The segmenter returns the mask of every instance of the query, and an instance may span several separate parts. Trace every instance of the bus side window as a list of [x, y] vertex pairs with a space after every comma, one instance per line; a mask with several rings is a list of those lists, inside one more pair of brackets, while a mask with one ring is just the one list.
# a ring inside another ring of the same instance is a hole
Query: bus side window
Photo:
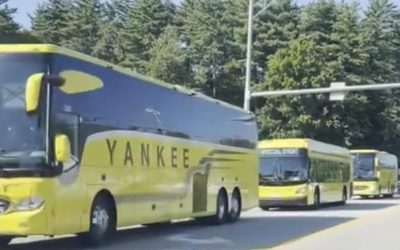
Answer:
[[142, 111], [137, 114], [133, 121], [130, 125], [131, 129], [137, 130], [143, 132], [159, 134], [165, 134], [162, 121], [160, 112], [155, 108], [153, 107], [147, 107]]
[[58, 112], [55, 114], [54, 125], [54, 133], [61, 133], [67, 135], [71, 143], [71, 154], [76, 157], [78, 157], [78, 153], [79, 125], [79, 116], [74, 114], [62, 112]]
[[313, 161], [312, 159], [308, 159], [307, 161], [308, 169], [308, 177], [309, 181], [314, 182], [315, 182], [315, 170], [314, 166]]
[[314, 170], [315, 181], [318, 182], [323, 182], [323, 174], [324, 172], [322, 168], [321, 161], [319, 160], [314, 159], [313, 158], [312, 163]]

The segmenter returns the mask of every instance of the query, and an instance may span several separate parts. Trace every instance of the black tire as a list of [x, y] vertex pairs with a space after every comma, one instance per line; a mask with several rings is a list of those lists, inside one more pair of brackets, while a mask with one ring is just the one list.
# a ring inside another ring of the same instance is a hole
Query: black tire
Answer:
[[271, 208], [272, 207], [264, 206], [260, 206], [260, 208], [264, 211], [269, 211]]
[[80, 234], [78, 236], [80, 242], [83, 246], [96, 247], [100, 245], [108, 239], [115, 233], [116, 229], [116, 213], [114, 204], [112, 200], [108, 196], [99, 194], [95, 199], [92, 204], [90, 220], [90, 227], [88, 232]]
[[320, 194], [319, 189], [316, 189], [314, 193], [314, 204], [312, 205], [312, 209], [314, 210], [318, 210], [320, 207]]
[[210, 218], [212, 224], [219, 225], [223, 224], [227, 221], [228, 213], [228, 206], [227, 197], [225, 192], [221, 190], [218, 195], [217, 198], [216, 213]]
[[340, 205], [345, 205], [347, 201], [347, 189], [344, 187], [342, 191], [342, 199], [340, 203]]
[[8, 246], [10, 242], [11, 242], [13, 238], [9, 236], [0, 236], [0, 247], [2, 248]]
[[236, 222], [240, 217], [242, 208], [241, 201], [241, 197], [240, 192], [236, 189], [235, 189], [232, 195], [231, 200], [231, 206], [229, 211], [228, 218], [229, 222]]
[[382, 196], [385, 198], [393, 198], [394, 194], [386, 194]]

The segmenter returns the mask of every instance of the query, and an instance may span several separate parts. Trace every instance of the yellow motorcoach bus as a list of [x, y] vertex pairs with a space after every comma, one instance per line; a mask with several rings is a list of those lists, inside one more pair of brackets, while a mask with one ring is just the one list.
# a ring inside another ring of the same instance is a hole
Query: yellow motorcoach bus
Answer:
[[51, 45], [0, 45], [0, 245], [7, 245], [14, 236], [77, 234], [82, 243], [89, 245], [98, 245], [118, 228], [139, 224], [149, 224], [184, 218], [202, 218], [217, 225], [238, 220], [242, 210], [249, 209], [258, 205], [258, 177], [257, 130], [254, 114], [195, 92], [144, 77], [92, 57]]
[[258, 144], [260, 160], [259, 205], [262, 209], [267, 210], [273, 207], [298, 206], [310, 206], [316, 209], [323, 203], [339, 202], [345, 204], [348, 197], [350, 197], [352, 186], [352, 158], [349, 151], [345, 148], [309, 139], [277, 139], [262, 141]]
[[354, 157], [354, 195], [364, 197], [392, 197], [397, 192], [398, 170], [398, 161], [396, 156], [382, 151], [365, 149], [365, 150], [359, 149], [361, 150], [351, 150], [351, 152]]

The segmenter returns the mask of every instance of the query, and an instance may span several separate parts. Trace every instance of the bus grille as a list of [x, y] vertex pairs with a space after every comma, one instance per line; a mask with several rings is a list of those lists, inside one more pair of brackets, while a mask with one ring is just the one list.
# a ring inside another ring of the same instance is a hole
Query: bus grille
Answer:
[[9, 202], [5, 200], [1, 199], [0, 200], [0, 214], [4, 213], [9, 207]]

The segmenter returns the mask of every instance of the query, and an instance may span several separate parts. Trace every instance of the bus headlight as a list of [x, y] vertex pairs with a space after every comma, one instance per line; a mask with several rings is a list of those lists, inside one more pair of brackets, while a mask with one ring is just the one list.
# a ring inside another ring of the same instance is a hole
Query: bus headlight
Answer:
[[301, 187], [303, 188], [298, 188], [300, 189], [296, 190], [296, 194], [304, 194], [306, 191], [306, 187]]
[[30, 211], [38, 209], [42, 207], [44, 203], [44, 201], [42, 198], [38, 197], [31, 197], [29, 198], [21, 201], [13, 208], [17, 211]]

